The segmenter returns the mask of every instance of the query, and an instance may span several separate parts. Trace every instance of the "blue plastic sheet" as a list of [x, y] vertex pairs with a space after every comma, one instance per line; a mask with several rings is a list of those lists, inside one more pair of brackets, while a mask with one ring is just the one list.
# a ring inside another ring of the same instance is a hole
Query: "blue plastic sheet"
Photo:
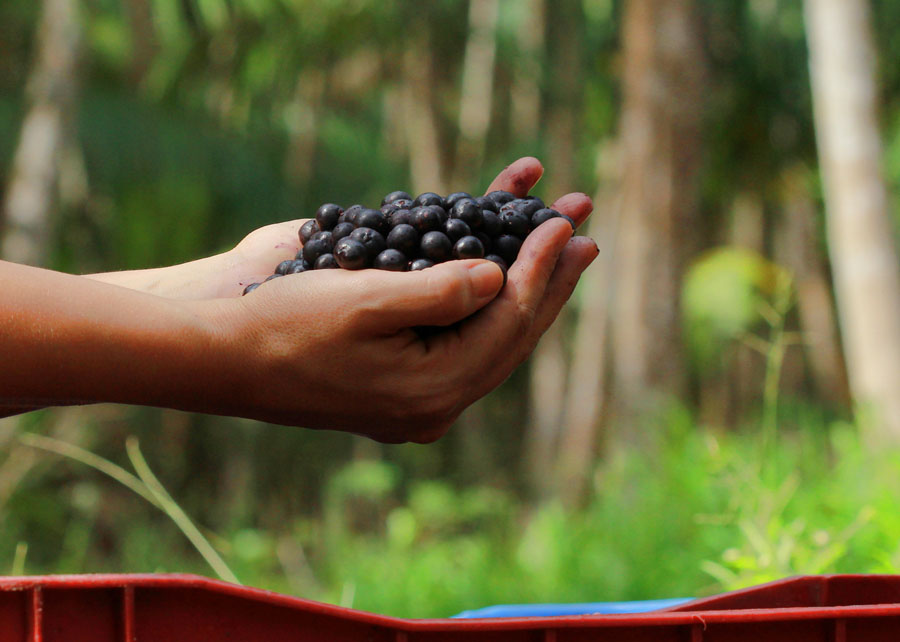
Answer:
[[465, 611], [454, 616], [456, 618], [495, 618], [518, 617], [547, 617], [594, 614], [623, 614], [648, 612], [680, 605], [695, 598], [670, 598], [666, 599], [638, 601], [564, 604], [540, 604], [498, 605], [477, 609]]

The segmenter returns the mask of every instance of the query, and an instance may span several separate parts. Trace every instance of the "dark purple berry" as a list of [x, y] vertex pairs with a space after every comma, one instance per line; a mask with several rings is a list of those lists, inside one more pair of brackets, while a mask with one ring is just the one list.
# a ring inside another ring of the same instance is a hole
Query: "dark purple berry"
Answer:
[[420, 258], [411, 262], [409, 266], [409, 271], [417, 271], [425, 269], [431, 267], [435, 264], [432, 260], [425, 258]]
[[411, 210], [403, 208], [405, 209], [399, 209], [393, 212], [388, 218], [389, 226], [394, 227], [403, 224], [410, 224], [411, 218]]
[[398, 250], [389, 248], [383, 251], [375, 258], [374, 265], [375, 269], [380, 269], [392, 271], [406, 271], [408, 264], [408, 259], [404, 254]]
[[520, 239], [524, 239], [531, 230], [531, 222], [528, 216], [518, 210], [509, 210], [500, 214], [500, 219], [503, 225], [503, 233], [519, 237]]
[[337, 224], [332, 231], [332, 239], [335, 243], [342, 238], [348, 236], [355, 228], [353, 224], [348, 222], [342, 222]]
[[404, 191], [395, 191], [386, 195], [383, 199], [381, 204], [383, 205], [394, 202], [401, 199], [408, 200], [412, 199], [411, 195]]
[[302, 249], [295, 255], [295, 261], [301, 261], [303, 264], [305, 269], [312, 269], [312, 264], [307, 261], [303, 258], [303, 251]]
[[349, 237], [346, 237], [341, 239], [336, 243], [333, 254], [338, 264], [341, 268], [353, 270], [361, 269], [366, 267], [368, 262], [368, 253], [366, 247], [361, 243]]
[[493, 246], [493, 241], [491, 237], [490, 237], [482, 231], [474, 234], [474, 236], [480, 240], [484, 248], [485, 254], [490, 252]]
[[436, 231], [431, 231], [423, 235], [420, 244], [420, 250], [423, 257], [433, 260], [436, 264], [450, 259], [452, 250], [452, 244], [449, 238], [444, 233]]
[[532, 216], [531, 220], [532, 224], [532, 228], [536, 228], [543, 223], [553, 218], [559, 217], [560, 213], [552, 209], [547, 208], [543, 208], [536, 211]]
[[281, 262], [275, 269], [275, 273], [283, 275], [287, 273], [287, 271], [290, 267], [294, 260], [289, 259]]
[[340, 215], [343, 213], [343, 208], [336, 204], [332, 203], [327, 203], [320, 206], [316, 212], [315, 219], [319, 226], [320, 230], [332, 230], [338, 223]]
[[516, 197], [509, 192], [501, 190], [497, 190], [499, 191], [494, 191], [487, 194], [486, 198], [492, 201], [499, 207], [510, 201], [514, 200]]
[[507, 263], [505, 262], [503, 258], [496, 254], [487, 254], [484, 258], [497, 264], [501, 268], [503, 275], [503, 285], [505, 285], [507, 281], [508, 267]]
[[386, 216], [381, 211], [373, 209], [365, 209], [357, 216], [356, 224], [358, 228], [369, 228], [374, 230], [383, 235], [386, 234], [389, 229]]
[[356, 226], [356, 221], [357, 217], [362, 210], [366, 208], [359, 204], [354, 204], [345, 210], [340, 217], [339, 222], [348, 222]]
[[442, 224], [447, 221], [450, 217], [447, 210], [443, 207], [438, 205], [425, 206], [439, 214], [438, 215]]
[[573, 231], [573, 236], [576, 229], [576, 224], [574, 220], [570, 217], [566, 215], [560, 213], [560, 217], [568, 221]]
[[438, 205], [444, 208], [445, 204], [444, 199], [438, 194], [431, 192], [426, 192], [417, 196], [413, 203], [416, 206]]
[[444, 223], [443, 230], [453, 243], [454, 243], [460, 239], [471, 234], [471, 229], [463, 220], [456, 218], [450, 218]]
[[267, 282], [272, 280], [276, 278], [279, 278], [285, 275], [281, 274], [274, 273], [266, 278], [263, 282]]
[[491, 211], [496, 213], [499, 212], [499, 207], [494, 201], [490, 199], [485, 196], [481, 196], [474, 199], [477, 205], [484, 211]]
[[376, 256], [386, 249], [387, 245], [384, 236], [372, 228], [360, 227], [350, 234], [349, 238], [359, 242], [366, 248], [368, 256], [369, 262], [373, 261]]
[[312, 238], [303, 246], [302, 253], [303, 259], [312, 265], [321, 255], [332, 252], [333, 248], [333, 244], [329, 234], [329, 238]]
[[260, 286], [260, 283], [251, 283], [243, 290], [242, 295], [245, 295], [251, 292]]
[[435, 209], [428, 207], [418, 207], [411, 211], [411, 223], [419, 233], [423, 235], [429, 232], [440, 230], [442, 223], [439, 212]]
[[332, 253], [327, 253], [320, 256], [316, 261], [313, 268], [317, 270], [324, 269], [334, 269], [340, 267], [337, 261]]
[[508, 265], [512, 265], [518, 255], [522, 242], [518, 237], [510, 235], [502, 235], [493, 240], [492, 253], [500, 256]]
[[299, 232], [299, 239], [305, 244], [317, 232], [321, 231], [316, 220], [314, 219], [310, 219], [301, 226]]
[[453, 250], [453, 257], [457, 259], [470, 259], [483, 258], [485, 254], [485, 248], [479, 239], [474, 236], [465, 236], [455, 243]]
[[481, 228], [483, 224], [483, 215], [482, 211], [473, 200], [469, 199], [458, 200], [451, 210], [450, 214], [451, 218], [459, 219], [463, 221], [473, 230], [477, 230]]
[[285, 273], [285, 275], [301, 273], [306, 271], [310, 268], [309, 263], [302, 259], [296, 260], [292, 261], [290, 266]]
[[462, 199], [472, 199], [471, 194], [464, 192], [456, 192], [451, 194], [445, 198], [446, 208], [452, 208], [454, 204], [458, 201]]
[[483, 223], [482, 221], [482, 231], [492, 238], [502, 234], [503, 225], [499, 215], [493, 211], [484, 209], [482, 212]]
[[419, 235], [415, 229], [411, 225], [405, 224], [400, 224], [393, 228], [386, 238], [387, 247], [404, 253], [407, 257], [411, 257], [415, 255], [419, 245]]

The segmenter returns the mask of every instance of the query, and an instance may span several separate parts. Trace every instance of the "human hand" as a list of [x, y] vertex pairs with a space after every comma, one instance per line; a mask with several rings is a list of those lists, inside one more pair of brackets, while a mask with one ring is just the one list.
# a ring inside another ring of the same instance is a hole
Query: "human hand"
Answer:
[[[552, 219], [528, 236], [502, 290], [502, 273], [493, 263], [481, 260], [447, 262], [419, 272], [321, 270], [270, 280], [248, 297], [202, 302], [201, 307], [219, 324], [233, 361], [222, 368], [242, 373], [239, 385], [228, 387], [227, 397], [213, 400], [209, 412], [240, 415], [284, 424], [354, 431], [384, 442], [429, 442], [443, 435], [462, 410], [500, 384], [530, 353], [570, 295], [581, 273], [599, 253], [595, 243], [586, 237], [571, 237], [571, 229], [564, 219]], [[524, 196], [543, 172], [537, 159], [525, 158], [506, 168], [490, 186]], [[271, 225], [245, 239], [246, 257], [260, 257], [281, 242], [283, 231]], [[587, 196], [575, 193], [559, 198], [552, 206], [581, 224], [593, 208]], [[455, 327], [423, 338], [412, 329], [422, 325]], [[271, 272], [273, 261], [268, 261], [257, 280]]]

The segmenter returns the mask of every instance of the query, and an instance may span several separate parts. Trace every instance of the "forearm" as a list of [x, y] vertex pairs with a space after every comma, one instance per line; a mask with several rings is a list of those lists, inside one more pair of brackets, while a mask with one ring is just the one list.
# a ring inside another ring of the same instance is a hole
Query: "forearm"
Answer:
[[[220, 373], [228, 370], [215, 362], [222, 353], [213, 347], [220, 335], [199, 312], [203, 305], [167, 299], [79, 277], [0, 261], [0, 281], [4, 294], [0, 310], [0, 352], [4, 364], [0, 371], [0, 406], [11, 414], [36, 406], [79, 404], [106, 401], [191, 409], [205, 406], [203, 384], [211, 368]], [[220, 376], [218, 383], [228, 385]]]
[[119, 286], [164, 297], [185, 300], [205, 299], [233, 295], [232, 288], [223, 293], [223, 279], [215, 277], [234, 269], [237, 261], [232, 250], [220, 254], [181, 264], [167, 267], [89, 274], [84, 276], [92, 280]]

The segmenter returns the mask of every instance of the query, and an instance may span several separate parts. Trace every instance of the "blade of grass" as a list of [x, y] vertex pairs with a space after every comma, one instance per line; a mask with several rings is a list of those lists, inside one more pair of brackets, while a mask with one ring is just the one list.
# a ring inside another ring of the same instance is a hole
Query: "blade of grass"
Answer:
[[153, 505], [162, 510], [162, 506], [142, 481], [118, 465], [89, 451], [69, 443], [53, 438], [25, 432], [19, 435], [20, 442], [27, 446], [49, 452], [78, 461], [115, 479], [145, 499]]
[[177, 503], [169, 494], [150, 469], [140, 450], [138, 441], [136, 437], [132, 436], [126, 439], [126, 452], [140, 479], [155, 499], [157, 503], [179, 528], [218, 575], [221, 579], [237, 584], [241, 583], [225, 562]]
[[25, 572], [25, 564], [28, 547], [28, 543], [23, 541], [18, 543], [16, 547], [10, 574], [12, 576], [22, 576]]

